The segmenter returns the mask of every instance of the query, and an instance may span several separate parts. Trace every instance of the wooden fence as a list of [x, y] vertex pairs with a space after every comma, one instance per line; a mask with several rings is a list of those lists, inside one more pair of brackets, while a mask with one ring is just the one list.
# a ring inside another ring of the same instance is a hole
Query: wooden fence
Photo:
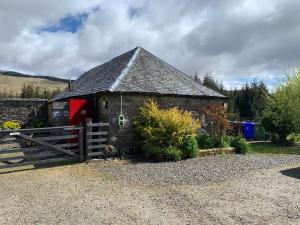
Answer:
[[30, 165], [37, 165], [53, 163], [58, 163], [82, 161], [84, 160], [84, 138], [83, 127], [69, 126], [65, 126], [61, 127], [53, 127], [43, 128], [11, 130], [0, 131], [0, 169], [14, 167]]
[[92, 123], [92, 119], [88, 119], [85, 126], [66, 126], [28, 129], [8, 130], [0, 131], [0, 169], [14, 167], [30, 165], [37, 165], [53, 163], [74, 162], [81, 162], [96, 157], [104, 156], [108, 138], [108, 123]]
[[107, 123], [92, 123], [92, 121], [91, 120], [87, 120], [86, 127], [86, 140], [85, 144], [86, 154], [86, 159], [89, 159], [96, 156], [103, 156], [105, 152], [105, 147], [107, 143], [108, 139], [108, 130], [109, 124]]

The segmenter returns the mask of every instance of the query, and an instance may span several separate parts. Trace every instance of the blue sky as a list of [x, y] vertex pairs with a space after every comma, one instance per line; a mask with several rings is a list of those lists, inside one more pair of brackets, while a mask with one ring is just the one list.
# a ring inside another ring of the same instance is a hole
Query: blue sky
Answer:
[[25, 1], [9, 0], [1, 0], [0, 5], [0, 51], [6, 53], [0, 55], [0, 70], [13, 70], [27, 73], [57, 76], [67, 78], [77, 78], [81, 73], [137, 46], [141, 46], [160, 58], [189, 75], [210, 73], [217, 79], [221, 81], [229, 88], [240, 87], [243, 83], [255, 80], [263, 80], [270, 86], [276, 85], [283, 75], [300, 65], [300, 2], [296, 0], [281, 1], [277, 0], [243, 0], [234, 2], [230, 0], [218, 1], [196, 0], [183, 1], [179, 0], [154, 0], [150, 1], [118, 0], [113, 1], [105, 0], [46, 0], [42, 1], [30, 0]]
[[44, 27], [40, 28], [38, 32], [67, 32], [76, 33], [78, 30], [82, 25], [88, 16], [88, 14], [86, 13], [81, 13], [83, 14], [73, 15], [69, 15], [60, 19], [57, 24], [53, 24], [47, 25]]

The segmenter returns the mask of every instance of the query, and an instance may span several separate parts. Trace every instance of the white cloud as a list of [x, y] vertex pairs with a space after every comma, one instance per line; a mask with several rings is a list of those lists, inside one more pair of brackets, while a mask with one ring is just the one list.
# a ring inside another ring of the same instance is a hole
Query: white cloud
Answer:
[[[49, 1], [31, 0], [24, 1], [10, 0], [1, 0], [0, 6], [0, 68], [32, 73], [74, 78], [87, 69], [104, 62], [115, 56], [140, 45], [188, 74], [211, 72], [220, 79], [224, 80], [227, 86], [238, 84], [235, 80], [244, 80], [254, 76], [264, 78], [265, 74], [276, 76], [299, 65], [300, 49], [298, 42], [300, 35], [300, 3], [295, 0], [281, 1], [277, 0], [253, 1], [248, 0], [238, 1], [228, 0], [224, 1], [196, 0], [187, 1], [173, 0], [160, 1], [156, 0], [150, 1], [118, 0], [114, 1], [80, 0], [53, 0]], [[58, 23], [62, 18], [81, 13], [88, 13], [88, 16], [76, 34], [63, 31], [57, 32], [38, 32], [40, 28]]]

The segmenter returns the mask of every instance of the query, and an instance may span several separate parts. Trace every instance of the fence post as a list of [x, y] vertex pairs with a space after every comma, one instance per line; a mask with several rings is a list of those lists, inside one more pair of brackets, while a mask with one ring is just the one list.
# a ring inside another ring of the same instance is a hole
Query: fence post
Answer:
[[83, 127], [81, 127], [81, 129], [79, 131], [79, 158], [80, 162], [83, 162], [84, 160], [84, 143], [83, 145], [84, 140], [83, 131]]
[[86, 133], [85, 137], [86, 135], [85, 142], [85, 160], [88, 160], [89, 158], [89, 151], [88, 147], [89, 145], [89, 141], [88, 143], [89, 138], [92, 138], [92, 136], [89, 136], [88, 133], [91, 132], [92, 132], [92, 125], [91, 127], [92, 120], [91, 118], [87, 118], [86, 121]]

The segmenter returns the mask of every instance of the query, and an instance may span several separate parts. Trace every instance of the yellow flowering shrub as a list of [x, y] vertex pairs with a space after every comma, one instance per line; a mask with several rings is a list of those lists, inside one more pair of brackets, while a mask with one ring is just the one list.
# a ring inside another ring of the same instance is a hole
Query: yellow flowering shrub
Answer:
[[174, 107], [169, 109], [159, 109], [156, 102], [152, 100], [148, 100], [144, 106], [140, 107], [138, 116], [134, 118], [134, 123], [136, 132], [139, 138], [143, 142], [140, 144], [150, 144], [163, 147], [167, 147], [171, 146], [176, 147], [180, 147], [183, 143], [186, 136], [196, 136], [197, 131], [200, 127], [200, 120], [193, 118], [192, 113]]
[[5, 121], [1, 126], [1, 128], [6, 129], [20, 129], [21, 127], [21, 126], [17, 121], [13, 121], [9, 120], [10, 121]]

